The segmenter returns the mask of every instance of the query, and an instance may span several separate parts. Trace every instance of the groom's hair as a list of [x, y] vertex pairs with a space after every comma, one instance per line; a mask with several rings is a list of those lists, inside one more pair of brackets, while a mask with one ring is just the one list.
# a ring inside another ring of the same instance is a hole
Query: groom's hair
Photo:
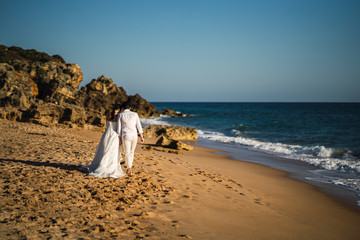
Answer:
[[113, 108], [113, 110], [121, 109], [121, 105], [119, 104], [115, 104]]
[[132, 109], [132, 105], [128, 104], [127, 103], [125, 109]]

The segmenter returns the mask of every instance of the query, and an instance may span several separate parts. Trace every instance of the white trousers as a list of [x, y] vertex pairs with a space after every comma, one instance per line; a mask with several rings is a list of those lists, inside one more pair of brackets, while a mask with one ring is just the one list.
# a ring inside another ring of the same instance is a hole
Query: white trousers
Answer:
[[127, 167], [127, 168], [131, 168], [133, 163], [135, 149], [136, 147], [138, 138], [137, 135], [126, 135], [122, 137], [124, 152], [125, 156], [125, 160]]

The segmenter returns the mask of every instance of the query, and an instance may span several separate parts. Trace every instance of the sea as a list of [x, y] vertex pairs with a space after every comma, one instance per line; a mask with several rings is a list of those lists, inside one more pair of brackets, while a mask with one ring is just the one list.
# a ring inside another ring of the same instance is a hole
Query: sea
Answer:
[[175, 117], [163, 116], [141, 120], [143, 125], [157, 124], [193, 127], [197, 129], [199, 145], [205, 146], [225, 151], [235, 159], [251, 161], [290, 172], [311, 183], [319, 183], [338, 186], [349, 191], [356, 196], [357, 205], [360, 206], [360, 103], [253, 103], [231, 102], [151, 102], [159, 110], [166, 108], [182, 113], [184, 117]]

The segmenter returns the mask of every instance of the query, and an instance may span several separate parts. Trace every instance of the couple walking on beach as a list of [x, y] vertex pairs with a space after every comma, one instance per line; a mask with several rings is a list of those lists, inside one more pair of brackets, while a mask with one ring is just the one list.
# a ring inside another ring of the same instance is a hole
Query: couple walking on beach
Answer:
[[[130, 105], [126, 105], [125, 110], [120, 113], [121, 105], [115, 105], [114, 109], [110, 113], [106, 115], [106, 121], [107, 127], [105, 132], [104, 132], [95, 152], [95, 156], [90, 166], [86, 166], [81, 168], [89, 172], [87, 173], [92, 176], [104, 178], [109, 177], [118, 178], [127, 175], [132, 176], [132, 166], [134, 158], [134, 154], [138, 138], [139, 133], [142, 144], [144, 142], [143, 133], [139, 117], [136, 112], [131, 111], [132, 107]], [[121, 145], [123, 145], [126, 167], [126, 174], [121, 167], [120, 161], [122, 160], [121, 151]]]

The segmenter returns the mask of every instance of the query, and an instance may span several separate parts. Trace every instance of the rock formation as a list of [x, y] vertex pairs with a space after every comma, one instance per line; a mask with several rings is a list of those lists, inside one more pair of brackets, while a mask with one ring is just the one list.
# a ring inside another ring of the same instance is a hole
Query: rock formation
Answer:
[[193, 147], [182, 142], [178, 140], [169, 139], [163, 136], [162, 136], [157, 140], [156, 145], [157, 146], [159, 146], [173, 149], [178, 150], [184, 150], [188, 151], [193, 150]]
[[163, 110], [163, 114], [166, 115], [174, 117], [186, 117], [190, 115], [186, 114], [169, 109], [165, 108]]
[[123, 106], [127, 104], [133, 105], [140, 117], [144, 118], [152, 116], [158, 116], [161, 114], [174, 115], [170, 110], [161, 112], [156, 110], [154, 106], [137, 94], [133, 96], [128, 96], [123, 88], [114, 84], [112, 79], [104, 76], [94, 79], [88, 84], [79, 90], [79, 86], [83, 79], [83, 75], [79, 65], [66, 63], [62, 57], [58, 55], [50, 56], [46, 53], [38, 52], [35, 50], [27, 50], [17, 47], [7, 47], [0, 44], [0, 118], [4, 118], [17, 121], [28, 121], [46, 125], [63, 124], [71, 126], [78, 126], [93, 125], [101, 127], [105, 126], [105, 121], [104, 116], [105, 112], [110, 111], [115, 104], [119, 104]]
[[22, 94], [31, 102], [34, 103], [35, 98], [50, 102], [58, 103], [68, 99], [75, 99], [78, 87], [82, 80], [82, 72], [78, 64], [68, 64], [58, 55], [51, 57], [45, 53], [41, 53], [34, 50], [26, 50], [16, 47], [12, 47], [8, 48], [0, 44], [0, 86], [1, 92], [0, 96], [1, 102], [1, 107], [12, 106], [21, 106], [19, 100]]
[[117, 87], [113, 82], [113, 80], [104, 76], [100, 76], [98, 79], [94, 79], [88, 84], [84, 87], [82, 87], [78, 93], [77, 98], [86, 109], [96, 109], [104, 115], [105, 111], [111, 109], [113, 105], [118, 104], [124, 107], [128, 104], [132, 105], [141, 118], [146, 118], [152, 116], [159, 116], [161, 112], [157, 111], [155, 106], [152, 105], [138, 94], [132, 96], [128, 96], [125, 90], [121, 87]]
[[149, 138], [157, 138], [163, 136], [167, 138], [167, 139], [180, 140], [196, 140], [197, 138], [197, 133], [195, 128], [189, 127], [176, 126], [158, 125], [151, 125], [143, 128], [144, 132], [144, 137]]

